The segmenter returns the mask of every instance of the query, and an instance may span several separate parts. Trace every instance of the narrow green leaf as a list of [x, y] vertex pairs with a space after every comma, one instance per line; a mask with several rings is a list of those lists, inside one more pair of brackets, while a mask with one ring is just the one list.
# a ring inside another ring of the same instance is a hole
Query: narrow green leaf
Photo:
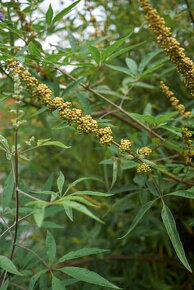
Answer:
[[153, 200], [148, 202], [141, 207], [138, 212], [136, 216], [132, 222], [130, 227], [126, 234], [119, 239], [124, 238], [132, 232], [132, 231], [141, 220], [143, 217], [151, 207], [157, 199], [155, 199]]
[[60, 193], [61, 194], [62, 194], [62, 190], [64, 185], [65, 179], [65, 178], [62, 172], [60, 170], [60, 174], [57, 180], [57, 186]]
[[32, 42], [31, 41], [28, 45], [28, 49], [30, 54], [33, 55], [37, 56], [39, 59], [41, 56], [40, 52], [36, 45]]
[[177, 115], [178, 115], [178, 112], [170, 112], [172, 113], [163, 114], [156, 117], [156, 122], [158, 125], [167, 121], [171, 119]]
[[89, 206], [96, 207], [98, 206], [90, 202], [81, 196], [77, 196], [73, 195], [75, 196], [69, 195], [65, 197], [65, 200], [76, 201], [80, 203], [82, 203]]
[[191, 268], [189, 264], [185, 255], [184, 249], [181, 242], [178, 232], [176, 228], [176, 224], [173, 216], [169, 208], [163, 203], [163, 206], [161, 214], [163, 222], [167, 231], [169, 237], [171, 241], [177, 255], [180, 260], [187, 269], [191, 272], [192, 272]]
[[70, 29], [67, 30], [68, 34], [68, 37], [71, 47], [74, 52], [77, 50], [77, 43], [75, 38], [72, 33]]
[[54, 238], [52, 234], [48, 231], [47, 230], [46, 243], [46, 251], [48, 260], [51, 265], [55, 260], [56, 256], [56, 243]]
[[111, 190], [116, 182], [118, 173], [118, 165], [117, 160], [114, 160], [113, 164], [113, 168], [112, 183], [110, 189]]
[[129, 69], [128, 69], [124, 67], [112, 65], [107, 65], [106, 63], [106, 67], [108, 67], [114, 70], [124, 73], [133, 77], [134, 77], [134, 76]]
[[42, 226], [42, 227], [47, 228], [54, 228], [61, 229], [65, 227], [63, 226], [50, 221], [43, 221]]
[[60, 258], [57, 262], [58, 263], [56, 264], [61, 263], [68, 260], [76, 259], [78, 258], [87, 256], [96, 254], [103, 253], [108, 251], [110, 251], [105, 249], [91, 248], [84, 248], [74, 251], [72, 251]]
[[131, 36], [133, 32], [132, 32], [125, 37], [116, 41], [108, 47], [103, 50], [102, 57], [102, 63], [104, 63], [109, 56], [124, 43], [126, 40], [127, 39]]
[[3, 290], [7, 290], [9, 285], [9, 280], [7, 279], [3, 285], [3, 287], [2, 285], [0, 289]]
[[51, 4], [52, 3], [50, 3], [49, 7], [46, 13], [46, 22], [49, 26], [51, 24], [53, 16], [53, 10]]
[[133, 45], [129, 46], [120, 50], [113, 54], [109, 57], [108, 57], [107, 61], [110, 61], [116, 57], [125, 53], [133, 49], [134, 48], [139, 46], [145, 43], [146, 41]]
[[66, 149], [70, 148], [71, 146], [70, 147], [63, 144], [62, 142], [58, 141], [52, 141], [38, 140], [37, 145], [40, 146], [56, 146]]
[[41, 270], [41, 271], [37, 273], [33, 276], [32, 277], [30, 280], [30, 281], [29, 285], [28, 290], [32, 290], [33, 289], [36, 282], [40, 277], [40, 276], [46, 272], [47, 270], [48, 269], [44, 270]]
[[9, 145], [7, 139], [2, 135], [0, 135], [0, 142], [5, 148], [6, 149], [9, 151]]
[[158, 49], [154, 51], [147, 54], [146, 55], [142, 60], [139, 65], [139, 68], [138, 69], [140, 73], [142, 73], [144, 69], [152, 59], [162, 51], [161, 49]]
[[3, 208], [4, 208], [9, 205], [10, 201], [11, 201], [14, 190], [14, 183], [13, 172], [11, 171], [7, 178], [5, 182], [5, 184], [2, 194], [2, 204]]
[[86, 180], [94, 180], [100, 182], [104, 182], [100, 179], [95, 177], [84, 177], [80, 178], [76, 180], [68, 186], [68, 187], [65, 192], [66, 195], [68, 191], [73, 187], [79, 183]]
[[93, 284], [105, 287], [108, 287], [116, 289], [122, 289], [118, 287], [111, 283], [107, 280], [98, 274], [94, 272], [83, 268], [75, 267], [65, 267], [58, 270], [78, 280]]
[[52, 290], [66, 290], [66, 288], [63, 282], [54, 276], [52, 276]]
[[136, 62], [132, 59], [130, 58], [126, 58], [126, 63], [128, 67], [131, 72], [131, 75], [132, 73], [135, 77], [136, 76], [138, 72], [137, 71], [137, 66]]
[[87, 45], [92, 57], [95, 61], [98, 65], [100, 62], [100, 54], [99, 50], [95, 47], [91, 45], [88, 43]]
[[83, 205], [79, 203], [72, 201], [63, 200], [62, 202], [58, 202], [58, 203], [63, 205], [65, 208], [68, 207], [69, 207], [78, 211], [79, 211], [84, 214], [98, 221], [99, 222], [104, 223], [89, 210]]
[[113, 193], [106, 193], [91, 191], [76, 191], [78, 192], [71, 193], [70, 196], [75, 195], [84, 195], [82, 194], [86, 195], [99, 196], [107, 197], [112, 196], [115, 194]]
[[73, 221], [73, 212], [71, 207], [65, 206], [64, 205], [64, 209], [66, 213], [66, 214], [71, 221]]
[[4, 269], [5, 270], [10, 273], [17, 275], [22, 276], [23, 274], [19, 272], [11, 260], [5, 256], [0, 255], [0, 268]]
[[36, 203], [36, 205], [33, 210], [34, 218], [39, 228], [40, 226], [41, 228], [42, 223], [44, 219], [45, 211], [45, 204], [41, 203]]
[[82, 0], [79, 0], [70, 5], [66, 8], [65, 8], [56, 15], [53, 20], [52, 24], [54, 24], [54, 23], [59, 21], [60, 20], [69, 12]]
[[181, 191], [172, 192], [165, 195], [166, 196], [171, 196], [169, 195], [173, 196], [171, 195], [176, 196], [187, 198], [194, 199], [194, 192], [186, 191], [187, 190], [183, 191], [185, 190], [179, 190]]

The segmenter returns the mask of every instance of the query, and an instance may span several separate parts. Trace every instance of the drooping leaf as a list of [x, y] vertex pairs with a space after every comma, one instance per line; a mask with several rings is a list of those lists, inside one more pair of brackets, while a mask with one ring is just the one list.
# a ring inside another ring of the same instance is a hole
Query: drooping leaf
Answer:
[[98, 274], [94, 272], [83, 268], [75, 267], [65, 267], [58, 270], [78, 280], [93, 284], [105, 287], [108, 287], [116, 289], [122, 289], [111, 283], [107, 280]]
[[105, 249], [91, 248], [84, 248], [74, 251], [72, 251], [60, 258], [57, 262], [58, 263], [56, 264], [61, 263], [68, 260], [76, 259], [78, 258], [87, 256], [96, 254], [103, 253], [108, 251], [110, 251]]
[[191, 268], [187, 260], [182, 243], [181, 242], [178, 231], [177, 230], [175, 221], [173, 216], [169, 208], [163, 203], [163, 206], [161, 214], [163, 222], [173, 246], [178, 257], [185, 267], [191, 272], [192, 272]]

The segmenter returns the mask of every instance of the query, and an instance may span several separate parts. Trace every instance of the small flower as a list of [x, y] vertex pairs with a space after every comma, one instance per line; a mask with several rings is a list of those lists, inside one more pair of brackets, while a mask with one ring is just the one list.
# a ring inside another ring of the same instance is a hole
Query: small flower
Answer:
[[107, 144], [105, 145], [110, 145], [113, 140], [112, 131], [110, 127], [106, 127], [104, 128], [100, 128], [97, 132], [97, 136], [100, 140], [100, 142], [102, 145]]
[[143, 147], [139, 149], [138, 152], [140, 154], [146, 155], [147, 156], [151, 154], [152, 153], [152, 149], [148, 147]]
[[4, 17], [2, 12], [0, 10], [0, 21], [4, 21], [3, 20]]
[[121, 144], [119, 146], [119, 151], [122, 152], [122, 153], [127, 151], [131, 149], [130, 148], [132, 145], [132, 141], [130, 140], [125, 139], [121, 139], [121, 143], [120, 141]]
[[141, 174], [144, 173], [151, 172], [151, 170], [150, 166], [145, 163], [142, 163], [138, 165], [137, 169], [137, 173]]

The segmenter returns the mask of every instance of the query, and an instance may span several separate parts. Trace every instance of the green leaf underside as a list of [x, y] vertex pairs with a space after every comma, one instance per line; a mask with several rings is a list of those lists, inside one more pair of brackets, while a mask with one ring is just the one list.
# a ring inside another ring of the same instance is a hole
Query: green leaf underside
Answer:
[[75, 267], [65, 267], [58, 270], [72, 277], [81, 281], [105, 287], [108, 287], [116, 289], [122, 289], [118, 287], [111, 283], [107, 280], [98, 274], [94, 272], [83, 268]]
[[161, 214], [163, 222], [173, 246], [178, 257], [185, 267], [191, 272], [192, 272], [191, 268], [189, 264], [185, 255], [184, 249], [179, 236], [178, 232], [176, 228], [176, 224], [173, 216], [169, 208], [163, 203], [163, 206]]

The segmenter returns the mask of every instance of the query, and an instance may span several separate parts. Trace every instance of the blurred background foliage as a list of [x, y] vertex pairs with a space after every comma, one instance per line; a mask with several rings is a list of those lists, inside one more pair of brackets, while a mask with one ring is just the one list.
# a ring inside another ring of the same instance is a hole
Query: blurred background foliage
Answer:
[[[122, 113], [84, 89], [53, 68], [54, 64], [59, 65], [80, 80], [118, 105], [124, 96], [123, 108], [128, 112], [154, 116], [172, 112], [172, 107], [161, 91], [159, 83], [163, 79], [190, 112], [194, 102], [174, 66], [157, 46], [156, 37], [150, 29], [138, 1], [132, 0], [110, 0], [82, 1], [72, 12], [53, 23], [48, 14], [48, 4], [43, 1], [27, 1], [1, 1], [1, 10], [4, 16], [1, 22], [0, 45], [1, 74], [0, 85], [0, 133], [13, 143], [13, 133], [10, 121], [12, 114], [9, 110], [14, 106], [11, 96], [14, 84], [4, 72], [4, 60], [14, 56], [42, 83], [47, 84], [55, 96], [60, 96], [73, 103], [75, 107], [82, 108], [85, 114], [90, 114], [98, 120], [99, 124], [111, 126], [116, 142], [125, 137], [134, 140], [133, 150], [143, 146], [157, 147], [157, 142], [145, 131], [135, 127]], [[100, 224], [79, 213], [75, 213], [74, 223], [65, 216], [63, 209], [58, 207], [47, 208], [45, 220], [56, 224], [49, 228], [56, 240], [58, 258], [70, 251], [84, 247], [92, 247], [110, 249], [109, 253], [80, 261], [81, 265], [97, 272], [124, 289], [166, 289], [193, 289], [193, 274], [188, 272], [179, 262], [168, 238], [160, 217], [161, 204], [157, 201], [149, 213], [130, 235], [123, 239], [117, 239], [126, 233], [140, 205], [145, 203], [151, 197], [146, 184], [147, 176], [136, 175], [136, 166], [119, 154], [113, 145], [109, 147], [99, 145], [95, 136], [79, 135], [74, 127], [58, 119], [58, 112], [51, 113], [41, 109], [40, 104], [26, 93], [22, 107], [24, 114], [23, 118], [27, 121], [20, 130], [19, 141], [21, 145], [33, 135], [37, 139], [45, 139], [60, 140], [71, 149], [47, 146], [30, 152], [25, 156], [30, 160], [20, 160], [19, 168], [21, 187], [36, 190], [42, 189], [47, 182], [47, 188], [56, 190], [56, 180], [60, 171], [66, 176], [66, 185], [81, 177], [92, 176], [100, 178], [103, 182], [87, 180], [77, 185], [73, 190], [111, 191], [117, 193], [114, 197], [96, 199], [100, 206], [96, 211], [96, 215], [102, 218], [106, 224]], [[167, 26], [171, 27], [174, 35], [185, 49], [187, 56], [192, 57], [193, 47], [193, 24], [188, 8], [188, 2], [192, 13], [193, 5], [192, 1], [158, 1], [149, 1], [165, 19]], [[174, 196], [167, 199], [167, 203], [172, 210], [186, 254], [191, 266], [194, 265], [193, 253], [194, 247], [193, 214], [194, 204], [192, 200]], [[39, 229], [31, 217], [20, 228], [19, 237], [44, 256], [46, 230], [50, 226], [45, 223]], [[161, 164], [170, 172], [182, 178], [188, 174], [188, 168], [180, 157], [169, 159], [170, 155], [176, 155], [176, 151], [169, 151], [160, 145], [153, 153], [152, 160], [166, 159]], [[100, 66], [95, 63], [88, 48], [88, 42], [101, 51], [117, 40], [131, 34], [119, 49], [131, 48]], [[166, 193], [189, 187], [175, 182], [155, 172], [156, 181]], [[133, 66], [140, 68], [144, 59], [145, 67], [142, 73], [126, 74], [110, 67], [115, 66], [131, 69], [131, 62], [128, 68], [126, 58], [133, 60]], [[181, 147], [181, 139], [178, 135], [150, 124], [148, 124], [164, 137]], [[10, 171], [10, 163], [0, 151], [1, 186]], [[102, 287], [79, 282], [70, 285], [68, 289], [103, 289]], [[192, 126], [192, 121], [184, 121], [175, 115], [168, 125], [180, 127], [184, 125]], [[48, 275], [43, 274], [35, 289], [50, 289]], [[8, 251], [11, 241], [3, 237], [0, 242], [2, 253]], [[30, 262], [34, 275], [39, 267], [39, 261], [32, 256]], [[62, 1], [57, 6], [51, 1], [55, 15], [67, 5]], [[10, 224], [14, 214], [14, 200], [7, 212], [7, 219]], [[18, 248], [16, 255], [18, 261], [26, 258], [26, 252]], [[143, 72], [154, 66], [156, 68], [143, 76]], [[19, 284], [20, 278], [16, 276], [14, 283]], [[27, 280], [23, 279], [22, 287], [28, 284]], [[7, 228], [1, 223], [2, 231]], [[187, 177], [192, 179], [192, 173]]]

